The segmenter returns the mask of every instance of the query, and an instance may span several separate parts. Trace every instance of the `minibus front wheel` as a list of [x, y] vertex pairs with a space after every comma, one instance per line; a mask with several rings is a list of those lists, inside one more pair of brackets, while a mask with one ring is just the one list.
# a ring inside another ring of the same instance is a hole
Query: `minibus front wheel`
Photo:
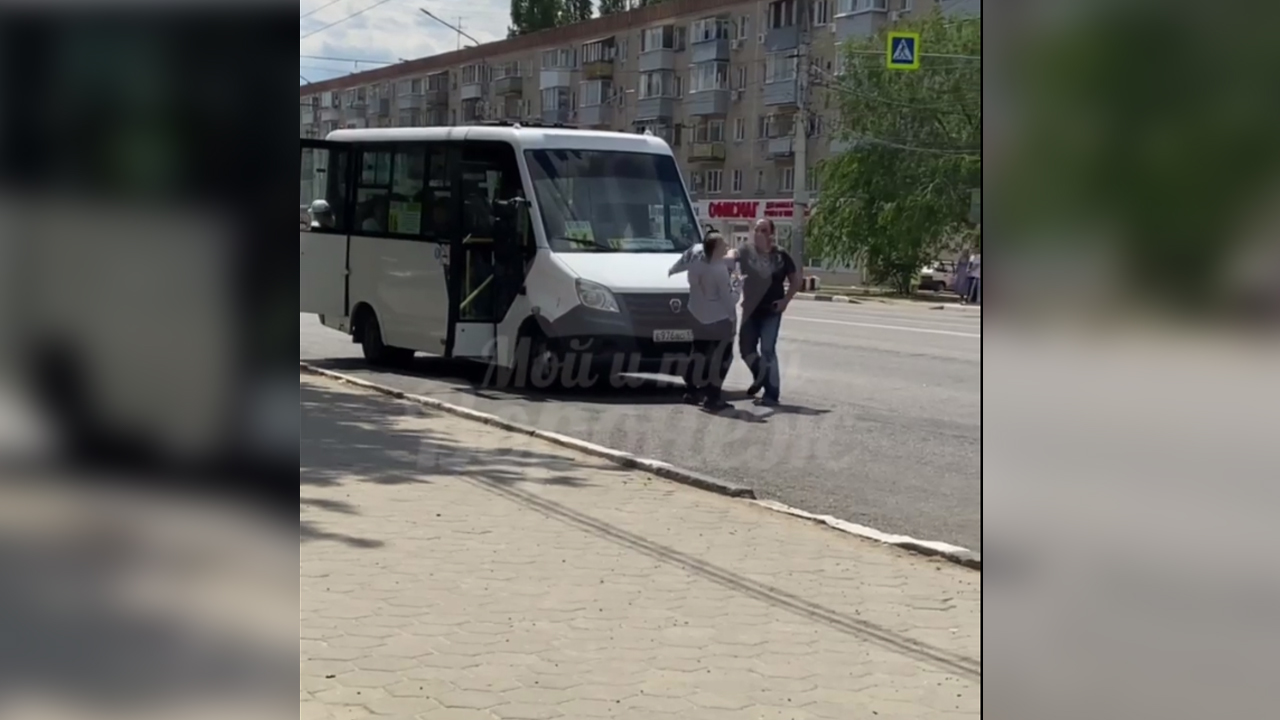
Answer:
[[361, 305], [357, 310], [353, 319], [352, 333], [361, 345], [363, 354], [367, 362], [374, 365], [391, 366], [399, 366], [409, 364], [415, 353], [411, 350], [389, 346], [383, 341], [380, 324], [376, 314], [369, 305]]

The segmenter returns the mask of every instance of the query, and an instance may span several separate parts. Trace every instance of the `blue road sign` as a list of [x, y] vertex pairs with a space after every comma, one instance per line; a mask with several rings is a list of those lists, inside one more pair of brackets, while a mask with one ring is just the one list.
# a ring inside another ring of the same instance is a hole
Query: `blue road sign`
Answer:
[[918, 70], [920, 66], [920, 33], [892, 32], [888, 34], [887, 51], [887, 65], [888, 69], [907, 70]]

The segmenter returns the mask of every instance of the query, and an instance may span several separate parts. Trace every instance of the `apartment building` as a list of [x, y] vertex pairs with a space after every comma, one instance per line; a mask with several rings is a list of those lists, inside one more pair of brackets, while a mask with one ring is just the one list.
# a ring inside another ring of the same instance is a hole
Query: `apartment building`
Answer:
[[980, 13], [980, 0], [673, 0], [657, 5], [301, 87], [301, 136], [319, 138], [338, 128], [456, 125], [488, 121], [536, 122], [628, 132], [650, 131], [672, 144], [693, 195], [701, 222], [743, 239], [756, 218], [774, 218], [783, 242], [790, 241], [796, 173], [796, 123], [808, 123], [808, 190], [820, 195], [812, 168], [841, 147], [832, 135], [832, 112], [819, 82], [802, 98], [799, 55], [804, 44], [814, 78], [839, 73], [837, 51], [843, 41], [866, 37], [904, 16], [940, 7], [945, 12]]

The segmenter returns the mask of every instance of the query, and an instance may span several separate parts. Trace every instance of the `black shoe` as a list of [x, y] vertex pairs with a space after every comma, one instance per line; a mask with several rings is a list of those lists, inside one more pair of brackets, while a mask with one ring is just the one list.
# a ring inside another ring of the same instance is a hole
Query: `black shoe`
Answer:
[[757, 382], [751, 384], [747, 390], [746, 393], [748, 397], [753, 397], [760, 393], [763, 388], [763, 382]]
[[709, 412], [720, 412], [731, 407], [730, 404], [722, 399], [708, 399], [703, 404], [703, 409]]
[[776, 399], [766, 397], [759, 400], [757, 400], [755, 404], [759, 406], [772, 408], [780, 406], [780, 401]]
[[692, 405], [699, 405], [703, 403], [703, 398], [697, 394], [692, 392], [687, 392], [683, 395], [682, 399], [684, 403]]

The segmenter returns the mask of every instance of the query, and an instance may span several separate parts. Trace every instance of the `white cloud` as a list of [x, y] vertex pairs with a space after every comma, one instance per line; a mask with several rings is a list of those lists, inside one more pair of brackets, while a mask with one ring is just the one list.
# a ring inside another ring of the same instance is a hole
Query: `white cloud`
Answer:
[[[463, 32], [484, 43], [504, 38], [509, 24], [510, 0], [392, 0], [368, 11], [300, 41], [300, 55], [304, 55], [397, 62], [401, 59], [416, 59], [454, 50], [458, 47], [458, 34], [422, 13], [418, 8], [425, 8], [456, 27], [461, 16]], [[308, 34], [375, 4], [378, 0], [343, 0], [300, 20], [300, 37]], [[300, 57], [300, 75], [314, 82], [342, 76], [357, 70], [370, 70], [380, 66]], [[300, 16], [325, 4], [330, 0], [301, 0]]]

